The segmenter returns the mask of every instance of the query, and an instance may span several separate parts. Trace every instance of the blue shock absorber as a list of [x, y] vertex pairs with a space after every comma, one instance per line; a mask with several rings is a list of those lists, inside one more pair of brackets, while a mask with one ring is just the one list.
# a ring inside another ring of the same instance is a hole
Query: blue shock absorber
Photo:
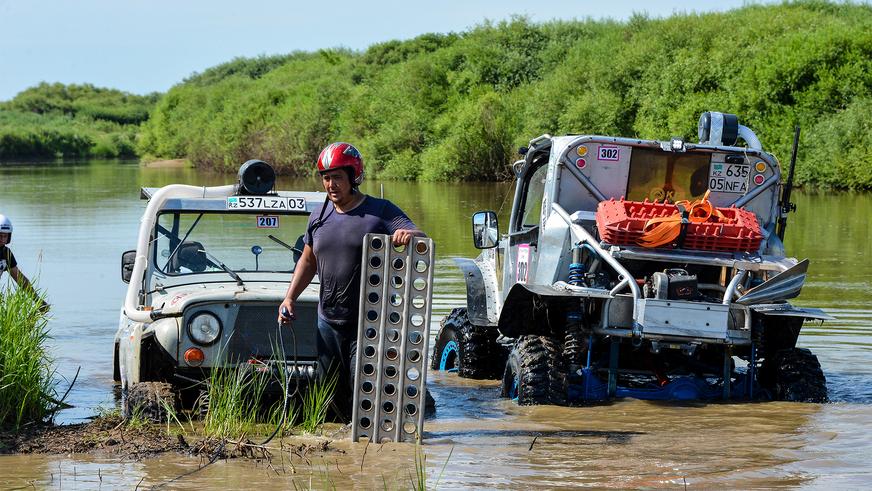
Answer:
[[574, 262], [569, 265], [569, 271], [568, 284], [575, 286], [582, 286], [584, 280], [584, 276], [585, 268], [584, 263]]
[[[577, 383], [581, 374], [586, 349], [584, 339], [584, 329], [585, 321], [583, 308], [580, 304], [577, 309], [570, 309], [567, 313], [564, 344], [563, 353], [568, 365], [570, 383]], [[581, 247], [576, 246], [572, 251], [572, 262], [569, 267], [569, 273], [568, 284], [575, 286], [584, 286], [584, 279], [585, 267], [581, 260]]]

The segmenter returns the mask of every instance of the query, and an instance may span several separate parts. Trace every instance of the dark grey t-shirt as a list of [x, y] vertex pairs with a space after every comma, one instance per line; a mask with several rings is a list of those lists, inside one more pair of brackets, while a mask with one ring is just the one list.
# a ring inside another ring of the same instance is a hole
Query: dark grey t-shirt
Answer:
[[[351, 211], [344, 213], [337, 212], [331, 201], [326, 204], [321, 225], [313, 229], [311, 241], [308, 232], [304, 237], [304, 242], [312, 247], [316, 259], [320, 285], [319, 316], [336, 325], [342, 325], [356, 330], [359, 304], [361, 274], [360, 270], [363, 238], [367, 233], [377, 233], [392, 234], [399, 229], [416, 229], [414, 223], [395, 205], [387, 200], [366, 196], [363, 202]], [[309, 220], [309, 230], [321, 214], [322, 206], [313, 211]]]

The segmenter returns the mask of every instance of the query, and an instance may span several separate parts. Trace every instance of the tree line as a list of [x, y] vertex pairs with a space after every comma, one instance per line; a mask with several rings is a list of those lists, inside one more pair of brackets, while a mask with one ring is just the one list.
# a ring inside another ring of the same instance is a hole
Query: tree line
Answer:
[[665, 139], [676, 135], [695, 142], [698, 115], [707, 109], [733, 113], [756, 132], [767, 149], [787, 164], [794, 125], [804, 128], [796, 178], [801, 185], [869, 190], [872, 179], [872, 6], [799, 0], [775, 5], [752, 5], [722, 13], [678, 14], [662, 19], [635, 14], [625, 22], [592, 19], [535, 23], [520, 17], [496, 23], [487, 22], [462, 33], [426, 34], [409, 40], [378, 43], [361, 52], [340, 49], [236, 59], [187, 78], [162, 95], [137, 96], [89, 87], [91, 96], [60, 105], [57, 97], [38, 97], [47, 92], [63, 92], [63, 87], [41, 85], [0, 106], [0, 157], [11, 155], [8, 136], [16, 132], [9, 120], [26, 121], [25, 128], [56, 131], [44, 146], [87, 147], [72, 136], [83, 136], [93, 153], [97, 147], [152, 158], [188, 158], [198, 167], [233, 172], [248, 158], [262, 158], [285, 174], [310, 175], [319, 150], [329, 141], [346, 140], [361, 148], [369, 173], [385, 178], [432, 180], [492, 180], [508, 178], [519, 147], [538, 135], [579, 133]]

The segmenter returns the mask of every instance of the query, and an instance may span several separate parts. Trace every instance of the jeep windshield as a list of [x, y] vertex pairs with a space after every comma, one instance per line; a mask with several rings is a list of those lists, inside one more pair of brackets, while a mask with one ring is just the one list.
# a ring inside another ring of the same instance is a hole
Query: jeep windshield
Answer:
[[308, 215], [270, 214], [262, 212], [243, 213], [239, 212], [230, 213], [204, 212], [173, 212], [160, 213], [156, 226], [156, 240], [153, 245], [153, 260], [157, 270], [171, 276], [207, 273], [216, 273], [227, 276], [221, 264], [235, 272], [292, 272], [303, 248], [303, 237], [306, 231]]
[[[709, 187], [709, 172], [712, 156], [708, 153], [676, 153], [644, 148], [633, 148], [630, 163], [626, 199], [633, 201], [641, 201], [645, 200], [674, 202], [681, 200], [691, 200], [701, 197]], [[747, 173], [743, 176], [747, 182]]]

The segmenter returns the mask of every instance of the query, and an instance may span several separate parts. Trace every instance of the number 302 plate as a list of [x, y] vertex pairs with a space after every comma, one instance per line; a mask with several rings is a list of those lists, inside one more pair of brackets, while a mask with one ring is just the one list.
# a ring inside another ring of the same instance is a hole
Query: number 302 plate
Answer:
[[256, 217], [257, 223], [257, 228], [268, 228], [272, 229], [275, 228], [279, 228], [279, 216], [275, 215], [262, 215]]

